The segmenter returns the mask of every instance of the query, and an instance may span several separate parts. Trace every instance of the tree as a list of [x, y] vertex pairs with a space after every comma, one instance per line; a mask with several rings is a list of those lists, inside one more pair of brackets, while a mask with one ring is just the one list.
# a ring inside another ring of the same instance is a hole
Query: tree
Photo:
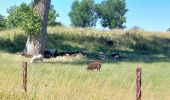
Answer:
[[6, 24], [7, 28], [11, 28], [18, 27], [17, 23], [21, 20], [17, 17], [19, 16], [16, 16], [16, 11], [18, 7], [15, 5], [13, 6], [12, 6], [8, 9], [7, 10], [8, 15], [6, 20]]
[[[19, 7], [15, 6], [16, 5], [9, 7], [11, 8], [7, 9], [7, 13], [9, 14], [7, 17], [7, 26], [8, 28], [12, 28], [22, 26], [20, 24], [26, 20], [25, 16], [26, 18], [30, 13], [32, 16], [33, 11], [32, 13], [32, 9], [30, 5], [29, 7], [26, 3], [22, 3]], [[30, 16], [29, 18], [31, 18]]]
[[96, 25], [97, 17], [94, 10], [94, 1], [92, 0], [83, 0], [79, 2], [78, 0], [77, 0], [73, 2], [71, 8], [71, 12], [70, 10], [69, 16], [71, 20], [71, 24], [76, 27], [91, 27]]
[[[23, 18], [20, 17], [20, 15], [28, 11], [28, 10], [30, 11], [32, 9], [33, 3], [31, 3], [28, 5], [25, 3], [23, 3], [19, 6], [15, 6], [17, 5], [11, 6], [8, 10], [7, 8], [7, 13], [9, 14], [7, 18], [7, 27], [10, 28], [19, 27], [19, 25], [20, 27], [19, 22], [20, 24]], [[50, 26], [61, 25], [61, 24], [60, 22], [56, 22], [56, 17], [59, 17], [59, 15], [54, 8], [54, 6], [52, 5], [50, 5], [50, 8], [48, 16], [48, 25]]]
[[127, 8], [126, 10], [126, 5], [125, 0], [106, 0], [104, 1], [100, 4], [96, 4], [95, 9], [97, 13], [99, 19], [101, 19], [101, 25], [104, 27], [108, 27], [110, 29], [117, 28], [121, 29], [125, 28], [125, 25], [122, 25], [126, 22], [126, 18], [125, 15], [128, 10]]
[[170, 28], [169, 29], [168, 27], [167, 32], [170, 32]]
[[[34, 30], [32, 32], [30, 32], [27, 39], [26, 48], [27, 53], [30, 54], [34, 55], [39, 54], [43, 54], [44, 52], [46, 40], [47, 33], [47, 29], [48, 15], [50, 7], [50, 4], [51, 0], [34, 0], [33, 8], [33, 12], [39, 16], [41, 20], [39, 20], [41, 21], [33, 24], [35, 24], [39, 25], [39, 24], [40, 22], [40, 27], [39, 27], [38, 31], [35, 31], [36, 33], [32, 33], [37, 29], [33, 28]], [[27, 23], [29, 26], [29, 21], [32, 22], [33, 22], [37, 19], [31, 19], [33, 20], [28, 20]]]
[[53, 5], [51, 5], [50, 8], [48, 16], [48, 25], [51, 26], [61, 25], [61, 23], [60, 22], [56, 22], [56, 17], [59, 17], [59, 13], [55, 12], [57, 11], [55, 10]]
[[2, 30], [6, 28], [5, 21], [5, 20], [4, 16], [0, 15], [0, 30]]
[[133, 30], [140, 30], [142, 29], [138, 26], [136, 25], [131, 28]]

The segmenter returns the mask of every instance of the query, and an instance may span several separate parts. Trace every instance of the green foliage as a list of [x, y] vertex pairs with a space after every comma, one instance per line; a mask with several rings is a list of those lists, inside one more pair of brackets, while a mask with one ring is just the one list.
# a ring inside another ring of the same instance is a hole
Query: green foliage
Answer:
[[15, 4], [14, 6], [11, 6], [8, 10], [7, 8], [7, 12], [10, 16], [10, 14], [14, 13], [14, 11], [18, 8]]
[[170, 28], [169, 29], [168, 27], [167, 32], [170, 32]]
[[[7, 13], [10, 15], [7, 17], [7, 27], [9, 28], [20, 27], [19, 23], [20, 24], [22, 20], [22, 19], [20, 15], [20, 14], [29, 15], [30, 18], [30, 15], [28, 14], [34, 13], [30, 10], [32, 10], [33, 3], [32, 3], [28, 5], [24, 3], [19, 6], [14, 6], [16, 5], [9, 7], [11, 8], [7, 9]], [[61, 24], [60, 22], [56, 22], [56, 17], [59, 17], [59, 15], [54, 8], [53, 4], [52, 6], [51, 4], [48, 17], [48, 25], [53, 26], [57, 25], [61, 25]], [[34, 16], [34, 17], [32, 16], [33, 19], [35, 17], [35, 13]], [[33, 22], [35, 22], [34, 20]], [[27, 14], [24, 14], [25, 13]], [[25, 17], [26, 19], [26, 16]]]
[[142, 29], [138, 26], [136, 25], [131, 28], [133, 30], [140, 30]]
[[18, 9], [17, 7], [16, 14], [20, 15], [19, 16], [19, 20], [20, 19], [22, 20], [18, 22], [19, 26], [28, 34], [35, 34], [40, 33], [41, 21], [41, 20], [40, 16], [37, 15], [30, 6], [27, 6], [27, 5], [23, 3]]
[[58, 25], [61, 26], [61, 23], [60, 22], [56, 22], [56, 18], [59, 17], [59, 13], [55, 12], [57, 11], [55, 10], [53, 5], [51, 5], [50, 8], [48, 16], [48, 25], [50, 26], [54, 26]]
[[[22, 21], [19, 23], [20, 25], [23, 29], [27, 33], [33, 34], [40, 33], [41, 21], [40, 15], [39, 17], [36, 13], [35, 14], [32, 8], [28, 6], [23, 4], [23, 6], [21, 3], [21, 8], [18, 9], [18, 13], [20, 13]], [[24, 11], [27, 11], [25, 14]]]
[[11, 7], [8, 11], [9, 15], [10, 14], [7, 18], [7, 26], [10, 28], [16, 27], [20, 27], [28, 34], [33, 34], [40, 33], [41, 22], [41, 18], [35, 13], [34, 12], [31, 6], [28, 5], [24, 3], [22, 3], [19, 7], [15, 7], [15, 8], [16, 9], [12, 10], [13, 7]]
[[18, 7], [14, 5], [15, 6], [11, 6], [8, 10], [7, 8], [7, 12], [9, 15], [7, 17], [6, 24], [8, 29], [9, 28], [19, 27], [19, 24], [18, 24], [21, 20], [19, 17], [21, 16], [18, 16], [17, 11], [17, 9], [20, 7]]
[[106, 0], [104, 1], [100, 4], [96, 4], [95, 9], [99, 18], [101, 19], [101, 23], [103, 27], [108, 27], [110, 29], [117, 28], [121, 29], [125, 28], [125, 25], [122, 25], [126, 22], [126, 18], [125, 15], [128, 10], [126, 9], [126, 5], [125, 0]]
[[69, 16], [71, 20], [72, 25], [78, 27], [91, 27], [96, 25], [97, 17], [94, 10], [94, 0], [85, 0], [79, 1], [77, 0], [72, 3], [71, 12], [70, 11]]
[[5, 20], [4, 16], [0, 15], [0, 30], [2, 30], [6, 28], [5, 21]]

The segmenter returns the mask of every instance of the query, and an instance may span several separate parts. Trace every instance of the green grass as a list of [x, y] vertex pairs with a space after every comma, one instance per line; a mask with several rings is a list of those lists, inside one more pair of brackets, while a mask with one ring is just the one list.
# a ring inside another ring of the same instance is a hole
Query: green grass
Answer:
[[[119, 30], [103, 31], [92, 29], [71, 28], [61, 27], [49, 27], [48, 30], [48, 34], [46, 48], [55, 48], [59, 51], [68, 50], [74, 51], [76, 50], [83, 51], [85, 50], [93, 52], [101, 52], [109, 53], [115, 51], [121, 52], [125, 51], [134, 52], [138, 51], [139, 52], [162, 53], [166, 53], [163, 51], [169, 51], [170, 43], [170, 33], [151, 32], [147, 32], [139, 30], [129, 30], [127, 31], [123, 30]], [[19, 29], [11, 29], [13, 30], [1, 31], [0, 32], [0, 50], [2, 51], [14, 53], [15, 52], [23, 50], [25, 46], [27, 36], [23, 34], [25, 33]], [[112, 45], [114, 46], [107, 46], [106, 43], [107, 40], [112, 40], [114, 44]]]
[[[0, 31], [0, 100], [20, 100], [24, 99], [29, 100], [31, 99], [36, 100], [79, 100], [135, 100], [135, 71], [137, 66], [141, 66], [143, 71], [142, 74], [142, 100], [170, 100], [170, 73], [170, 33], [151, 32], [147, 32], [139, 30], [129, 30], [127, 31], [121, 30], [101, 31], [93, 29], [70, 28], [60, 27], [48, 27], [48, 40], [46, 48], [55, 48], [59, 51], [90, 51], [90, 56], [86, 58], [59, 58], [47, 60], [47, 59], [42, 63], [32, 64], [28, 63], [28, 89], [27, 93], [23, 93], [22, 86], [22, 62], [26, 61], [30, 62], [30, 59], [27, 59], [15, 54], [15, 53], [24, 49], [26, 40], [26, 35], [24, 35], [24, 32], [19, 29], [15, 29], [3, 31]], [[88, 71], [85, 69], [90, 60], [95, 60], [95, 55], [102, 51], [108, 55], [112, 53], [119, 53], [124, 57], [114, 61], [102, 61], [102, 69], [100, 72], [96, 71]], [[112, 40], [114, 44], [113, 46], [107, 46], [106, 43], [107, 40]]]
[[49, 99], [66, 100], [70, 99], [73, 100], [135, 100], [135, 71], [137, 66], [141, 66], [143, 71], [142, 74], [142, 99], [147, 100], [170, 100], [170, 76], [169, 72], [170, 72], [169, 62], [157, 62], [153, 63], [135, 62], [103, 62], [102, 65], [102, 69], [100, 72], [96, 71], [86, 71], [87, 63], [81, 64], [73, 64], [66, 60], [67, 64], [59, 62], [51, 63], [46, 63], [48, 62], [33, 64], [28, 63], [28, 89], [27, 93], [23, 93], [22, 86], [22, 62], [30, 60], [17, 55], [4, 53], [0, 53], [0, 65], [1, 63], [0, 70], [0, 99], [4, 100], [29, 99], [37, 100], [38, 99], [45, 100]]

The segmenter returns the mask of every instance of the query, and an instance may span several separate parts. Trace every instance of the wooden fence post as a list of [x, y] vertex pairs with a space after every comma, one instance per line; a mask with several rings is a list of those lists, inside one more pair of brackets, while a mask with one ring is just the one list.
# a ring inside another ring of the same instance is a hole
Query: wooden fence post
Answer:
[[22, 68], [23, 74], [22, 72], [23, 76], [23, 85], [22, 86], [25, 93], [27, 90], [27, 62], [24, 62]]
[[141, 77], [142, 69], [141, 68], [137, 68], [136, 71], [136, 100], [141, 100], [141, 95], [142, 91], [141, 90]]

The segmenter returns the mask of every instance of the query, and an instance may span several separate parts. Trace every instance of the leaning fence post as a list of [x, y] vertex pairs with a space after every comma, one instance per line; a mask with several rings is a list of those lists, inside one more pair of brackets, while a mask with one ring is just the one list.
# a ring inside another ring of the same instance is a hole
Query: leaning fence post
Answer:
[[141, 87], [141, 77], [142, 69], [138, 67], [136, 70], [136, 100], [141, 100], [141, 92], [142, 94]]
[[24, 62], [22, 68], [22, 72], [23, 76], [22, 74], [23, 78], [23, 85], [22, 86], [25, 93], [27, 90], [27, 62]]

